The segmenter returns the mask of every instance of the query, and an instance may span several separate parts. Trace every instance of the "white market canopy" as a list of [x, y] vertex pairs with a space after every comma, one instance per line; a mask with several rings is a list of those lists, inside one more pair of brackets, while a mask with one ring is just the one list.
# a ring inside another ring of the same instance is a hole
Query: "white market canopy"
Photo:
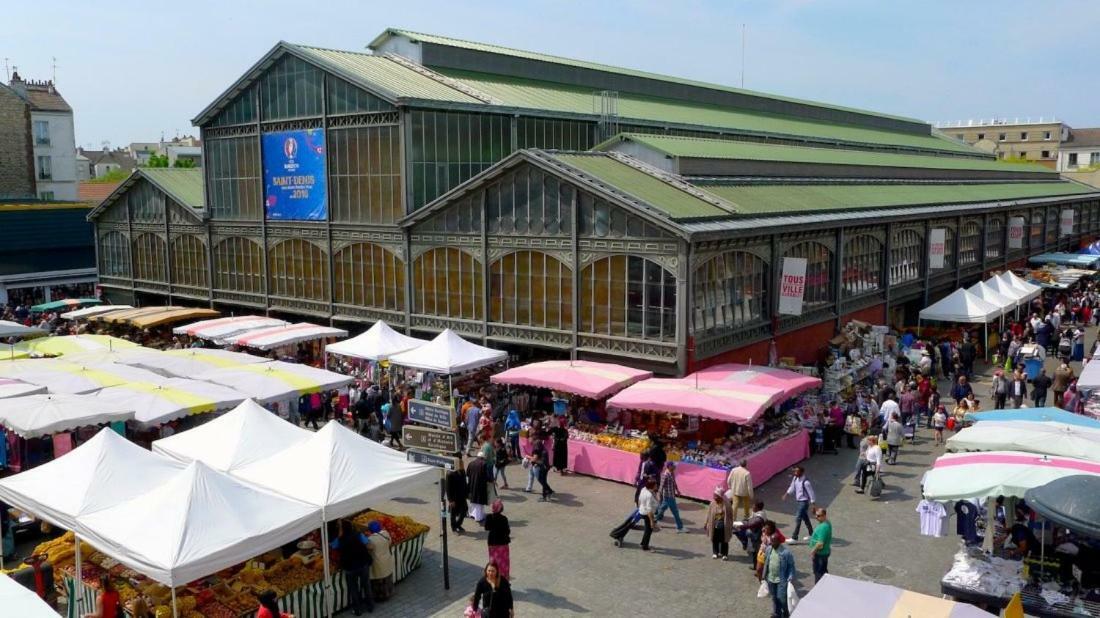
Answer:
[[4, 320], [0, 320], [0, 338], [17, 337], [37, 337], [49, 334], [44, 330], [32, 327], [25, 326], [16, 322]]
[[1003, 281], [1015, 288], [1027, 294], [1028, 301], [1038, 296], [1042, 291], [1041, 287], [1030, 283], [1010, 271], [1005, 271], [998, 277]]
[[[179, 586], [248, 560], [298, 538], [317, 528], [319, 521], [317, 508], [249, 486], [200, 462], [193, 462], [184, 469], [150, 490], [111, 507], [79, 517], [78, 535], [101, 552], [167, 586]], [[168, 460], [162, 456], [149, 454], [153, 457]]]
[[979, 298], [1000, 309], [1002, 315], [1015, 309], [1018, 305], [1017, 299], [1002, 294], [983, 281], [982, 280], [970, 287], [967, 291]]
[[937, 458], [932, 467], [925, 475], [923, 481], [923, 493], [927, 499], [939, 501], [994, 497], [1000, 495], [1011, 497], [1023, 497], [1026, 491], [1066, 476], [1086, 474], [1100, 477], [1100, 462], [1014, 451], [992, 451], [972, 453], [949, 453]]
[[106, 427], [91, 439], [64, 455], [44, 464], [0, 480], [0, 500], [62, 528], [78, 531], [77, 517], [113, 506], [159, 486], [182, 470], [182, 464], [152, 453], [122, 437]]
[[237, 316], [203, 320], [174, 328], [173, 333], [179, 335], [186, 335], [203, 339], [218, 340], [254, 330], [286, 326], [287, 322], [279, 319], [262, 316]]
[[990, 288], [1004, 296], [1015, 299], [1020, 304], [1025, 304], [1033, 295], [1014, 286], [1009, 282], [998, 276], [993, 276], [985, 282]]
[[305, 394], [335, 389], [348, 385], [353, 380], [349, 376], [305, 365], [280, 361], [273, 361], [266, 363], [215, 369], [196, 375], [197, 379], [232, 387], [261, 403], [269, 403], [288, 400]]
[[34, 438], [61, 432], [66, 432], [82, 427], [106, 424], [116, 421], [125, 421], [134, 417], [134, 408], [98, 399], [93, 395], [41, 394], [15, 398], [0, 399], [0, 424], [24, 438]]
[[169, 350], [137, 358], [134, 363], [143, 368], [172, 377], [193, 377], [214, 369], [268, 363], [271, 359], [255, 356], [250, 354], [219, 349], [193, 348]]
[[159, 378], [155, 381], [139, 382], [130, 382], [101, 390], [96, 397], [135, 410], [134, 420], [142, 426], [148, 428], [190, 415], [213, 412], [233, 408], [248, 397], [241, 392], [229, 387], [204, 381], [181, 378]]
[[270, 350], [307, 341], [329, 338], [340, 338], [347, 337], [347, 331], [340, 329], [303, 322], [255, 330], [228, 337], [224, 341], [229, 344], [265, 350]]
[[14, 616], [21, 618], [58, 618], [59, 614], [53, 610], [50, 606], [33, 591], [23, 586], [5, 574], [0, 574], [0, 606], [4, 609], [5, 615]]
[[74, 363], [59, 359], [25, 359], [0, 363], [0, 376], [11, 378], [47, 387], [50, 393], [59, 394], [77, 394], [94, 392], [104, 388], [141, 381], [159, 382], [163, 377], [146, 370], [119, 364], [89, 365]]
[[286, 421], [249, 399], [244, 401], [231, 411], [199, 426], [153, 442], [152, 447], [153, 452], [168, 456], [181, 462], [200, 461], [219, 471], [228, 472], [273, 455], [306, 440], [313, 434]]
[[959, 288], [941, 300], [919, 312], [920, 320], [933, 321], [971, 323], [988, 323], [1003, 314], [1001, 309], [976, 296], [965, 289]]
[[83, 319], [89, 318], [94, 316], [121, 310], [133, 309], [132, 305], [98, 305], [100, 306], [87, 307], [62, 314], [59, 317], [70, 320]]
[[1052, 422], [1006, 421], [983, 421], [955, 433], [947, 439], [947, 449], [954, 452], [1007, 450], [1076, 458], [1100, 462], [1100, 430], [1062, 423]]
[[508, 356], [506, 352], [482, 346], [466, 341], [450, 329], [446, 329], [429, 342], [412, 350], [395, 355], [389, 358], [391, 363], [400, 366], [429, 371], [439, 374], [452, 374], [474, 369], [506, 360]]
[[423, 340], [407, 336], [396, 331], [383, 321], [379, 320], [369, 329], [363, 333], [348, 340], [327, 345], [325, 351], [329, 353], [369, 360], [385, 360], [396, 354], [414, 349], [427, 343]]
[[331, 421], [306, 440], [269, 457], [233, 471], [233, 476], [251, 484], [321, 508], [326, 521], [347, 516], [404, 493], [413, 485], [438, 481], [439, 473], [436, 468], [407, 461], [405, 455], [366, 438], [335, 421]]
[[[1100, 362], [1099, 363], [1096, 358], [1085, 365], [1081, 371], [1077, 381], [1077, 385], [1079, 390], [1087, 392], [1095, 391], [1100, 388]], [[1100, 354], [1100, 349], [1097, 353]]]
[[27, 383], [16, 379], [0, 378], [0, 399], [4, 399], [12, 397], [22, 397], [28, 395], [44, 393], [47, 391], [47, 387], [40, 385]]

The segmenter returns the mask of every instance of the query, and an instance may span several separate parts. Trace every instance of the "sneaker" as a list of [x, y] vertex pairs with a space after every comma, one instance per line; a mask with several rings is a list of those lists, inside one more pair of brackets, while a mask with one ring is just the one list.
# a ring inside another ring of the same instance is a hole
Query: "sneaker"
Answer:
[[679, 528], [675, 531], [678, 533], [686, 533], [687, 531], [687, 530], [683, 528]]
[[810, 541], [811, 537], [812, 536], [804, 536], [802, 540], [802, 542], [806, 542]]
[[719, 555], [717, 554], [712, 554], [712, 559], [718, 559], [719, 557]]
[[728, 561], [729, 559], [728, 555], [723, 555], [721, 558], [722, 561]]

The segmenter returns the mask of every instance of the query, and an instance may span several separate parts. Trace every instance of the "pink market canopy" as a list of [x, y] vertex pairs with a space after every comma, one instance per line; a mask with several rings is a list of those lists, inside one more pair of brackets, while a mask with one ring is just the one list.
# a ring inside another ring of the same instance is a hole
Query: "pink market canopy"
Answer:
[[988, 452], [946, 454], [938, 458], [924, 477], [922, 484], [925, 498], [938, 501], [980, 498], [1001, 495], [1015, 497], [1023, 497], [1026, 491], [1066, 476], [1082, 474], [1100, 476], [1100, 463], [1072, 458], [1043, 455], [1013, 451], [992, 451]]
[[203, 339], [216, 340], [259, 329], [286, 326], [287, 322], [279, 319], [262, 316], [236, 316], [203, 320], [174, 328], [173, 333], [178, 335], [182, 334]]
[[783, 389], [747, 384], [733, 384], [710, 381], [696, 381], [693, 376], [679, 379], [665, 379], [653, 378], [636, 383], [612, 397], [607, 403], [608, 408], [628, 409], [687, 414], [740, 424], [751, 424], [769, 407], [788, 398]]
[[785, 394], [785, 398], [790, 398], [807, 391], [821, 386], [822, 382], [819, 378], [807, 376], [797, 372], [784, 369], [771, 367], [730, 363], [713, 366], [699, 371], [690, 378], [698, 377], [699, 382], [716, 382], [728, 385], [737, 384], [745, 384], [782, 389]]
[[492, 376], [490, 382], [504, 384], [514, 384], [552, 389], [595, 399], [602, 399], [632, 384], [652, 377], [652, 372], [632, 368], [615, 364], [584, 361], [547, 361], [514, 368]]
[[306, 341], [329, 338], [340, 338], [347, 337], [348, 333], [344, 330], [304, 322], [249, 331], [230, 337], [225, 340], [229, 344], [256, 348], [262, 350], [269, 350]]

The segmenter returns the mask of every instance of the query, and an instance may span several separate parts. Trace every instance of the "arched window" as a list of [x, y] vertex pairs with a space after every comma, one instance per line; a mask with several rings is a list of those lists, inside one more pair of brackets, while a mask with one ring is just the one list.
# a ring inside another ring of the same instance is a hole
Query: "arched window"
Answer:
[[859, 235], [846, 240], [843, 255], [842, 287], [844, 298], [854, 297], [880, 289], [881, 285], [881, 274], [883, 254], [881, 242], [873, 236], [867, 235]]
[[1003, 255], [1005, 240], [1005, 223], [1003, 219], [999, 217], [993, 217], [988, 220], [986, 232], [985, 251], [986, 258], [997, 258]]
[[923, 273], [925, 250], [923, 236], [915, 229], [904, 229], [894, 233], [891, 245], [889, 273], [890, 285], [896, 285], [920, 279]]
[[435, 248], [415, 258], [413, 265], [414, 310], [420, 314], [476, 320], [483, 316], [482, 292], [484, 283], [481, 263], [472, 256], [455, 248]]
[[238, 237], [230, 237], [219, 242], [214, 248], [213, 254], [214, 262], [214, 284], [216, 289], [257, 294], [263, 293], [263, 254], [259, 244], [246, 238]]
[[143, 233], [136, 237], [133, 244], [134, 272], [134, 279], [164, 282], [165, 278], [166, 254], [166, 244], [163, 239], [153, 233]]
[[582, 290], [581, 309], [581, 331], [603, 335], [669, 341], [675, 341], [676, 283], [675, 277], [656, 262], [638, 256], [616, 255], [599, 259], [583, 269], [580, 277]]
[[694, 299], [693, 331], [698, 332], [735, 328], [763, 320], [767, 309], [768, 264], [765, 260], [751, 253], [740, 251], [731, 251], [711, 258], [695, 269], [693, 281]]
[[956, 236], [955, 232], [952, 228], [945, 226], [933, 226], [933, 228], [942, 227], [944, 230], [944, 260], [942, 269], [938, 269], [931, 274], [938, 274], [954, 268], [956, 265], [957, 249]]
[[172, 239], [172, 283], [178, 285], [200, 287], [208, 287], [206, 247], [200, 239], [190, 234]]
[[545, 253], [534, 251], [518, 251], [504, 256], [490, 265], [490, 320], [499, 323], [537, 326], [561, 330], [570, 329], [573, 322], [572, 307], [573, 291], [571, 270], [561, 261]]
[[981, 236], [981, 229], [978, 223], [974, 221], [966, 221], [962, 227], [959, 236], [959, 248], [958, 252], [959, 260], [959, 265], [963, 266], [979, 262], [979, 248]]
[[405, 262], [401, 260], [393, 253], [378, 245], [367, 243], [356, 243], [339, 250], [334, 257], [334, 301], [339, 304], [373, 307], [399, 311], [405, 309]]
[[162, 194], [147, 181], [141, 180], [128, 193], [127, 198], [132, 221], [144, 223], [155, 223], [164, 221], [164, 200]]
[[1047, 243], [1050, 244], [1056, 243], [1060, 236], [1060, 209], [1055, 207], [1051, 207], [1047, 209], [1046, 218], [1046, 230], [1045, 234]]
[[323, 301], [328, 301], [328, 284], [329, 276], [327, 254], [319, 247], [302, 239], [289, 239], [278, 243], [269, 251], [269, 291], [272, 296]]
[[786, 252], [785, 257], [805, 258], [807, 262], [806, 271], [806, 280], [803, 303], [807, 309], [811, 309], [828, 304], [834, 300], [831, 277], [833, 266], [833, 254], [826, 246], [819, 243], [810, 241], [801, 243], [792, 247]]
[[1031, 249], [1041, 249], [1043, 245], [1043, 227], [1044, 219], [1041, 211], [1033, 211], [1031, 217], [1031, 227], [1029, 237], [1030, 238], [1028, 247]]
[[131, 277], [130, 251], [130, 244], [125, 235], [117, 231], [112, 231], [103, 235], [99, 241], [99, 272], [100, 276], [117, 277]]

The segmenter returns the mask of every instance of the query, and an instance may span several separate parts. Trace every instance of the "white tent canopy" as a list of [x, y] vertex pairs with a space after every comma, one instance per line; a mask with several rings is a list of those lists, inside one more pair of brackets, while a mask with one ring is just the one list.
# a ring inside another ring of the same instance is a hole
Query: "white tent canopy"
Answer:
[[438, 480], [440, 474], [436, 468], [407, 461], [403, 454], [371, 441], [335, 421], [331, 421], [305, 441], [290, 447], [281, 452], [231, 472], [234, 476], [252, 484], [321, 508], [326, 521], [347, 516], [401, 494], [417, 483], [429, 483]]
[[79, 518], [81, 537], [105, 554], [167, 586], [179, 586], [239, 563], [298, 538], [316, 528], [318, 523], [317, 508], [249, 486], [200, 462], [192, 462], [187, 468], [152, 489], [129, 500]]
[[1015, 309], [1018, 304], [1016, 299], [1011, 297], [1006, 296], [998, 292], [986, 283], [981, 281], [968, 288], [967, 291], [979, 298], [1000, 309], [1002, 315]]
[[19, 380], [4, 378], [0, 378], [0, 399], [12, 397], [20, 397], [28, 395], [44, 393], [47, 391], [47, 387], [40, 385], [27, 383]]
[[60, 315], [61, 318], [71, 320], [88, 318], [110, 312], [135, 308], [129, 305], [100, 305], [92, 307], [87, 307], [68, 312]]
[[972, 453], [949, 453], [937, 458], [932, 468], [925, 473], [922, 483], [924, 496], [930, 500], [942, 501], [972, 498], [986, 498], [1001, 495], [1012, 497], [1023, 497], [1026, 490], [1037, 487], [1066, 476], [1084, 474], [1100, 476], [1100, 463], [1072, 458], [1011, 451], [991, 451]]
[[919, 316], [920, 320], [950, 322], [973, 323], [988, 323], [1003, 314], [1001, 309], [978, 297], [963, 288], [959, 288], [938, 302], [920, 311]]
[[423, 340], [407, 336], [396, 331], [383, 321], [379, 320], [368, 330], [352, 339], [327, 345], [325, 351], [329, 353], [371, 360], [383, 360], [399, 353], [414, 349], [427, 343]]
[[1015, 299], [1018, 304], [1024, 304], [1033, 296], [1029, 293], [1015, 287], [1010, 283], [999, 277], [996, 276], [989, 279], [985, 282], [991, 288], [1004, 296]]
[[0, 606], [6, 616], [25, 618], [58, 618], [59, 614], [53, 610], [50, 606], [33, 591], [23, 586], [5, 574], [0, 574]]
[[97, 394], [98, 398], [129, 407], [136, 411], [134, 420], [144, 427], [160, 425], [188, 415], [206, 413], [232, 408], [247, 398], [243, 393], [227, 386], [183, 378], [160, 378], [155, 382], [132, 382], [104, 389]]
[[300, 364], [277, 361], [267, 363], [215, 369], [197, 375], [196, 379], [231, 386], [262, 403], [270, 403], [295, 399], [303, 394], [339, 388], [347, 385], [353, 380], [349, 376]]
[[134, 497], [162, 484], [183, 469], [182, 464], [152, 453], [131, 442], [106, 427], [90, 440], [64, 455], [34, 468], [0, 480], [0, 501], [10, 504], [62, 528], [78, 531], [77, 517], [107, 508]]
[[348, 335], [347, 331], [340, 329], [303, 322], [249, 331], [225, 338], [225, 342], [236, 345], [256, 348], [262, 350], [269, 350], [306, 341], [329, 338], [342, 338]]
[[203, 339], [218, 340], [258, 329], [286, 326], [287, 322], [279, 319], [262, 316], [237, 316], [203, 320], [174, 328], [172, 332], [178, 335], [183, 334]]
[[1082, 370], [1077, 380], [1078, 389], [1086, 392], [1100, 390], [1100, 362], [1097, 362], [1097, 356], [1094, 360], [1086, 364]]
[[1042, 288], [1024, 280], [1011, 271], [1005, 271], [998, 277], [1014, 288], [1026, 293], [1028, 300], [1035, 298], [1042, 292]]
[[4, 320], [0, 320], [0, 338], [17, 337], [36, 337], [48, 334], [45, 330], [25, 326], [16, 322]]
[[133, 418], [135, 412], [131, 407], [101, 400], [93, 395], [53, 395], [41, 394], [15, 398], [0, 399], [0, 424], [24, 438], [34, 438], [55, 433], [69, 431], [82, 427], [105, 424], [115, 421], [124, 421]]
[[993, 421], [984, 421], [963, 429], [947, 439], [947, 450], [952, 451], [992, 451], [1005, 450], [1077, 458], [1100, 462], [1100, 430], [1057, 422]]
[[389, 359], [392, 364], [444, 374], [452, 374], [507, 360], [507, 353], [472, 343], [465, 340], [451, 330], [446, 329], [428, 343], [414, 349], [393, 356]]
[[59, 359], [26, 359], [0, 363], [0, 375], [47, 387], [52, 394], [77, 394], [93, 392], [108, 387], [139, 381], [159, 382], [163, 377], [146, 370], [119, 364], [89, 365], [74, 363]]
[[159, 352], [155, 355], [148, 355], [134, 359], [133, 364], [172, 377], [193, 377], [213, 369], [266, 363], [271, 362], [270, 359], [239, 352], [234, 352], [220, 349], [189, 348]]
[[151, 450], [183, 462], [200, 461], [219, 471], [230, 471], [265, 458], [308, 439], [313, 433], [285, 421], [250, 399], [244, 401], [231, 411], [205, 424], [153, 442]]

